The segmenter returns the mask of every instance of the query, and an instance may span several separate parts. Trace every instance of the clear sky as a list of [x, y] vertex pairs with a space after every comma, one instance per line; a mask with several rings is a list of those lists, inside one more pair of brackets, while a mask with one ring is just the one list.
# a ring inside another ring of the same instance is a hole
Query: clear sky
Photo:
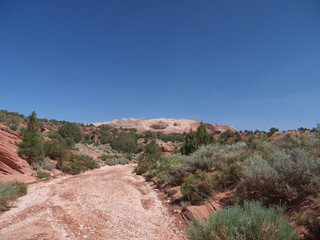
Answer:
[[35, 109], [38, 117], [87, 123], [128, 117], [159, 118], [187, 118], [232, 125], [238, 129], [267, 130], [273, 126], [282, 129], [295, 129], [302, 126], [312, 128], [320, 121], [320, 0], [263, 1], [163, 0], [118, 0], [94, 1], [70, 0], [56, 1], [34, 0], [30, 1], [0, 0], [0, 108], [29, 115]]

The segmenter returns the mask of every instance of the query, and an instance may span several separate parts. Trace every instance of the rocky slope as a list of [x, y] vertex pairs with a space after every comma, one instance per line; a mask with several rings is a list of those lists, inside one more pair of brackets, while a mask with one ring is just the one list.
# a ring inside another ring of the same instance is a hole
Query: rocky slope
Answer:
[[[159, 119], [154, 119], [146, 120], [142, 118], [137, 119], [133, 118], [123, 118], [119, 120], [114, 120], [107, 122], [102, 122], [92, 123], [96, 126], [104, 125], [117, 128], [126, 128], [130, 129], [135, 128], [141, 132], [149, 130], [153, 131], [157, 131], [165, 133], [178, 133], [189, 132], [190, 128], [195, 131], [200, 124], [200, 121], [196, 120], [180, 119], [167, 119], [163, 118]], [[234, 127], [226, 125], [222, 125], [214, 123], [205, 123], [209, 132], [219, 131], [224, 132], [228, 130], [235, 132], [236, 130]]]
[[32, 172], [30, 165], [26, 161], [19, 157], [17, 153], [18, 147], [17, 145], [21, 140], [19, 136], [16, 132], [10, 130], [4, 125], [0, 123], [0, 180], [3, 181], [19, 180], [22, 181], [34, 180], [35, 178], [31, 176]]

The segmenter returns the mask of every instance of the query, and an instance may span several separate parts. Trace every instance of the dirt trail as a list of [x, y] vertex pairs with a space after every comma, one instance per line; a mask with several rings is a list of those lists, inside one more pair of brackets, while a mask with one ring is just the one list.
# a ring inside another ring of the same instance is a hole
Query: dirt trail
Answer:
[[134, 165], [120, 165], [112, 167], [107, 166], [75, 176], [68, 176], [46, 182], [42, 182], [29, 186], [27, 195], [19, 198], [14, 207], [0, 216], [0, 239], [72, 239], [141, 239], [145, 240], [152, 239], [183, 239], [180, 233], [178, 233], [167, 210], [157, 196], [156, 192], [144, 181], [143, 177], [132, 174]]

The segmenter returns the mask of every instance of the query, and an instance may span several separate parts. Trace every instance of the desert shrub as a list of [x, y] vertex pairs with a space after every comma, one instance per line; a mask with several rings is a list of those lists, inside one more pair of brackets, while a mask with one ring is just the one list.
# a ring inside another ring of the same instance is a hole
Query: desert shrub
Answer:
[[122, 156], [124, 156], [124, 158], [127, 158], [130, 162], [133, 158], [133, 154], [131, 153], [126, 153]]
[[234, 136], [236, 134], [230, 130], [228, 130], [224, 132], [220, 135], [220, 138], [224, 139], [226, 141], [230, 138]]
[[262, 141], [258, 139], [253, 139], [252, 141], [248, 141], [248, 150], [251, 156], [252, 155], [260, 155], [265, 159], [269, 161], [274, 153], [276, 149], [269, 143]]
[[144, 148], [144, 152], [150, 154], [155, 154], [157, 152], [161, 151], [161, 150], [156, 142], [155, 138], [154, 140], [153, 138], [150, 143], [145, 145]]
[[165, 142], [170, 142], [168, 141], [175, 142], [184, 142], [184, 136], [182, 134], [176, 133], [171, 133], [169, 134], [162, 134], [158, 136], [158, 140], [159, 139]]
[[10, 124], [9, 127], [11, 130], [16, 131], [17, 131], [19, 127], [18, 124]]
[[114, 154], [108, 155], [104, 154], [98, 157], [100, 158], [100, 159], [104, 161], [110, 158], [119, 158], [122, 156], [118, 155], [112, 155]]
[[88, 139], [90, 140], [84, 140], [80, 143], [89, 145], [95, 142], [94, 141], [94, 140]]
[[184, 156], [175, 155], [175, 158], [171, 160], [166, 164], [162, 167], [170, 176], [167, 182], [172, 185], [180, 185], [184, 180], [187, 177], [192, 173], [194, 172], [194, 168], [189, 164], [190, 160], [190, 157]]
[[185, 199], [195, 205], [200, 204], [206, 199], [210, 197], [212, 195], [213, 187], [213, 179], [211, 174], [204, 172], [200, 170], [198, 170], [193, 174], [189, 175], [184, 182], [181, 187], [181, 192]]
[[105, 159], [105, 164], [113, 166], [113, 165], [122, 164], [120, 165], [128, 164], [129, 162], [129, 160], [125, 158], [121, 157], [113, 157]]
[[156, 152], [155, 154], [151, 154], [145, 153], [139, 155], [138, 160], [138, 165], [134, 170], [135, 173], [139, 175], [141, 175], [151, 170], [156, 168], [157, 164], [157, 162], [161, 159], [162, 155], [162, 152]]
[[163, 171], [158, 172], [156, 175], [157, 180], [156, 183], [159, 184], [167, 183], [173, 180], [172, 174], [171, 176], [167, 171], [161, 170]]
[[229, 187], [238, 181], [241, 174], [242, 167], [244, 161], [247, 156], [245, 151], [240, 151], [240, 152], [224, 154], [216, 154], [215, 163], [216, 174], [214, 176], [214, 188], [217, 190], [223, 190]]
[[[146, 176], [147, 179], [151, 179], [156, 176], [157, 177], [155, 180], [158, 185], [164, 183], [172, 185], [180, 185], [186, 177], [195, 171], [188, 163], [190, 161], [190, 157], [179, 154], [163, 155], [163, 157], [160, 151], [158, 159], [151, 165], [149, 165]], [[150, 162], [146, 162], [146, 164], [150, 164]]]
[[170, 188], [172, 189], [166, 189], [165, 191], [168, 196], [172, 196], [177, 193], [177, 190], [175, 189]]
[[145, 177], [147, 180], [150, 180], [155, 177], [158, 172], [156, 169], [151, 169], [153, 170], [148, 170], [150, 171], [146, 172]]
[[300, 143], [299, 139], [296, 137], [292, 135], [294, 134], [289, 133], [285, 133], [283, 137], [278, 139], [275, 139], [272, 144], [278, 148], [286, 150], [290, 150], [299, 147]]
[[39, 179], [43, 179], [44, 178], [48, 179], [52, 176], [51, 175], [50, 173], [39, 170], [37, 170], [37, 176]]
[[21, 182], [16, 181], [14, 182], [10, 182], [4, 183], [0, 182], [0, 211], [3, 211], [7, 209], [10, 201], [14, 201], [17, 198], [26, 194], [27, 192], [27, 186], [26, 184]]
[[45, 156], [47, 156], [51, 158], [52, 159], [56, 160], [60, 160], [65, 156], [66, 152], [65, 145], [64, 145], [56, 139], [52, 139], [52, 140], [45, 142], [44, 146]]
[[113, 139], [111, 143], [111, 147], [116, 150], [120, 152], [127, 153], [136, 153], [138, 152], [138, 148], [137, 140], [136, 136], [130, 133], [128, 133], [122, 132], [119, 136], [119, 137]]
[[89, 157], [88, 159], [84, 161], [85, 163], [86, 169], [90, 169], [91, 170], [97, 168], [99, 168], [100, 167], [97, 161]]
[[61, 170], [66, 173], [73, 174], [78, 174], [89, 169], [99, 168], [100, 167], [98, 163], [91, 157], [85, 154], [70, 154], [62, 163]]
[[47, 135], [50, 139], [55, 139], [59, 136], [61, 136], [56, 132], [52, 133], [51, 133]]
[[207, 221], [205, 221], [194, 219], [190, 225], [185, 229], [190, 240], [210, 240], [214, 239], [247, 240], [267, 240], [271, 239], [280, 240], [294, 240], [298, 239], [297, 233], [294, 231], [293, 227], [289, 225], [289, 221], [283, 216], [285, 208], [280, 206], [271, 206], [268, 208], [264, 207], [258, 202], [249, 202], [245, 201], [243, 207], [237, 206], [218, 211], [212, 214]]
[[214, 166], [214, 162], [216, 150], [216, 146], [212, 145], [208, 145], [206, 146], [204, 145], [197, 150], [197, 151], [192, 154], [192, 160], [191, 164], [193, 165], [195, 169], [199, 169], [203, 171], [208, 171]]
[[259, 200], [267, 204], [271, 203], [286, 202], [290, 204], [302, 198], [316, 190], [319, 191], [319, 185], [317, 190], [314, 185], [319, 184], [320, 164], [320, 160], [309, 157], [306, 154], [303, 150], [297, 148], [290, 151], [276, 151], [269, 162], [259, 155], [251, 157], [246, 161], [242, 174], [241, 181], [241, 188], [247, 197]]
[[67, 148], [72, 149], [73, 149], [75, 145], [75, 141], [73, 137], [71, 136], [66, 137], [64, 138]]
[[148, 130], [144, 132], [144, 137], [148, 139], [152, 139], [155, 138], [155, 133], [150, 130]]
[[[69, 140], [72, 139], [75, 143], [79, 143], [81, 141], [82, 137], [81, 129], [79, 127], [76, 123], [73, 123], [67, 122], [60, 127], [59, 126], [58, 132], [62, 137], [66, 139], [68, 138]], [[67, 145], [69, 146], [68, 143]]]
[[33, 169], [36, 170], [40, 169], [40, 168], [42, 169], [51, 171], [51, 170], [56, 168], [56, 164], [53, 163], [49, 161], [44, 160], [46, 161], [44, 161], [39, 163], [35, 163], [33, 166]]
[[22, 140], [19, 144], [18, 155], [26, 159], [31, 166], [34, 162], [38, 162], [43, 161], [44, 157], [45, 157], [44, 152], [44, 145], [42, 141], [41, 136], [39, 129], [39, 124], [37, 119], [36, 118], [36, 114], [34, 110], [31, 115], [29, 117], [27, 128], [24, 132]]
[[100, 143], [103, 144], [111, 143], [111, 142], [113, 138], [111, 135], [109, 136], [102, 136], [100, 140]]
[[90, 140], [91, 136], [90, 134], [85, 134], [84, 136], [85, 140]]

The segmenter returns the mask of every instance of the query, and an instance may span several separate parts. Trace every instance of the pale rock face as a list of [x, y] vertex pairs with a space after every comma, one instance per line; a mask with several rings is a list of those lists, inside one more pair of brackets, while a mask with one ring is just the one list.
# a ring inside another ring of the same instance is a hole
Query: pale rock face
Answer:
[[17, 145], [21, 140], [19, 136], [16, 132], [10, 130], [6, 131], [7, 127], [0, 123], [0, 181], [6, 181], [21, 180], [23, 181], [34, 180], [34, 176], [31, 176], [32, 170], [30, 166], [27, 161], [19, 157], [17, 153], [18, 147]]
[[[146, 120], [142, 118], [137, 119], [133, 118], [122, 118], [119, 120], [113, 120], [108, 122], [104, 122], [92, 123], [96, 126], [104, 125], [117, 128], [126, 128], [130, 129], [134, 128], [141, 132], [149, 130], [154, 131], [166, 133], [178, 133], [189, 132], [190, 128], [195, 131], [200, 124], [200, 121], [196, 120], [180, 119], [167, 119], [163, 118], [159, 119], [154, 119]], [[226, 125], [222, 125], [214, 123], [205, 123], [209, 132], [213, 132], [218, 130], [222, 132], [229, 130], [235, 133], [236, 129], [234, 127]]]

